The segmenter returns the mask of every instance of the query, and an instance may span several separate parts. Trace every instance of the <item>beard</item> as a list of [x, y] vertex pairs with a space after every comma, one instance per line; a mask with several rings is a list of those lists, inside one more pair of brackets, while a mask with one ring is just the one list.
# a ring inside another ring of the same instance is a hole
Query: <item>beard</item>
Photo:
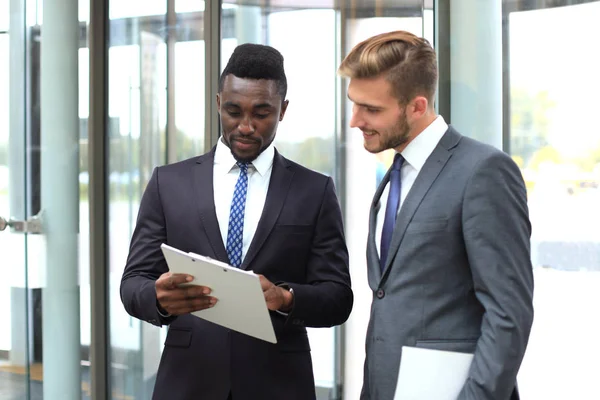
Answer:
[[405, 111], [404, 111], [394, 126], [389, 132], [390, 132], [383, 144], [385, 147], [384, 149], [396, 148], [407, 143], [410, 138], [410, 127], [407, 120]]
[[378, 153], [388, 149], [396, 148], [409, 142], [410, 138], [410, 126], [407, 120], [405, 112], [402, 112], [396, 123], [390, 128], [379, 132], [380, 142], [376, 148], [367, 148], [365, 143], [365, 148], [372, 153]]
[[[264, 142], [256, 138], [245, 137], [239, 134], [232, 134], [226, 135], [223, 131], [221, 137], [224, 144], [229, 148], [232, 155], [236, 161], [246, 163], [251, 163], [273, 142], [273, 138], [269, 142]], [[242, 150], [237, 147], [236, 144], [240, 138], [243, 138], [244, 142], [252, 142], [256, 145], [254, 149]]]

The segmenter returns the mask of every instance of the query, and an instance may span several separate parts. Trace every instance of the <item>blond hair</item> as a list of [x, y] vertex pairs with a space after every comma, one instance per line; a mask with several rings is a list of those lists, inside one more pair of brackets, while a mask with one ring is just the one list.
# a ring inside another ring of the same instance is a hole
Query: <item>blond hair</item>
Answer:
[[393, 94], [401, 104], [406, 104], [417, 96], [425, 96], [433, 106], [438, 77], [436, 53], [428, 41], [405, 31], [394, 31], [374, 36], [356, 45], [345, 58], [337, 71], [341, 76], [358, 79], [365, 78], [374, 78], [383, 74], [392, 87]]

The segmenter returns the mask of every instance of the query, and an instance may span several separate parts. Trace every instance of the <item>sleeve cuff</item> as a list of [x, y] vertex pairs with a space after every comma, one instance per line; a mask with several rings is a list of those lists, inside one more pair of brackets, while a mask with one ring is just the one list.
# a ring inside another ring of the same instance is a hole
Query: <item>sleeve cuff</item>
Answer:
[[169, 313], [161, 307], [157, 300], [156, 307], [157, 311], [160, 316], [164, 318], [168, 318], [172, 317], [172, 314]]
[[278, 284], [275, 286], [281, 287], [285, 289], [291, 293], [292, 297], [292, 302], [290, 306], [290, 310], [287, 312], [281, 311], [279, 310], [275, 310], [277, 313], [283, 316], [288, 317], [291, 312], [293, 311], [295, 303], [295, 297], [293, 288], [286, 284], [280, 283], [282, 284]]

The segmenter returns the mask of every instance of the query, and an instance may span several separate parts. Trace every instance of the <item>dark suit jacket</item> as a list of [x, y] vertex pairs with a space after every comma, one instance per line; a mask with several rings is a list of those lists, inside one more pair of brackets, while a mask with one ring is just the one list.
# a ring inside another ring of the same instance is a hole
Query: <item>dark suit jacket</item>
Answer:
[[121, 297], [126, 310], [133, 316], [158, 326], [170, 324], [157, 376], [153, 399], [194, 399], [225, 400], [231, 391], [234, 399], [315, 399], [313, 373], [306, 327], [328, 327], [344, 323], [350, 313], [353, 301], [341, 212], [331, 179], [288, 160], [275, 152], [271, 179], [263, 212], [253, 240], [240, 268], [261, 274], [274, 283], [287, 283], [295, 292], [294, 308], [287, 317], [272, 311], [271, 316], [278, 342], [271, 344], [224, 328], [191, 315], [164, 318], [157, 314], [155, 280], [169, 270], [160, 249], [160, 243], [228, 262], [215, 211], [213, 191], [214, 147], [211, 152], [199, 157], [155, 169], [143, 196], [126, 266], [121, 283]]
[[492, 147], [463, 136], [450, 126], [427, 160], [406, 197], [397, 218], [384, 271], [381, 273], [375, 240], [376, 218], [383, 189], [389, 180], [389, 171], [376, 193], [371, 210], [367, 254], [369, 284], [374, 294], [366, 343], [365, 377], [361, 400], [388, 400], [394, 396], [403, 346], [473, 353], [474, 357], [467, 380], [459, 396], [458, 400], [500, 400], [517, 399], [516, 378], [527, 344], [533, 319], [533, 276], [530, 254], [531, 227], [529, 222], [526, 190], [520, 170], [508, 155]]

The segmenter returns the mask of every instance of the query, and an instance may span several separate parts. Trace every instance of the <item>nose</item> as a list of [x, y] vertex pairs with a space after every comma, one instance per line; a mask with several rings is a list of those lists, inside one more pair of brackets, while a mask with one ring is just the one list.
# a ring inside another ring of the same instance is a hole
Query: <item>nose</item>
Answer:
[[252, 123], [250, 118], [245, 118], [240, 121], [238, 128], [239, 132], [244, 135], [251, 135], [255, 130]]
[[350, 122], [350, 127], [353, 128], [360, 128], [364, 127], [364, 122], [360, 116], [358, 110], [356, 106], [354, 106], [352, 112], [352, 116]]

